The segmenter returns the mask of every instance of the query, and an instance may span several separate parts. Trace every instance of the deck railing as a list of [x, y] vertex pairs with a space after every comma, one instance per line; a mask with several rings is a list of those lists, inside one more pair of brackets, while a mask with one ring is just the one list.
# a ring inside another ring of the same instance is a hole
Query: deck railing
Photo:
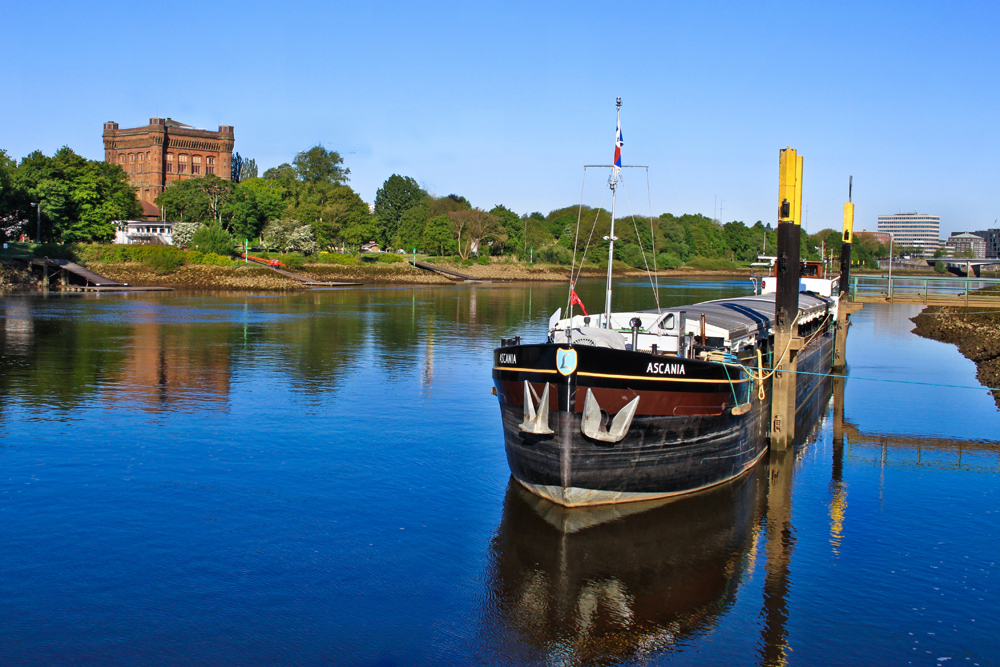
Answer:
[[852, 277], [849, 293], [851, 301], [869, 302], [882, 301], [951, 305], [980, 305], [992, 307], [1000, 306], [1000, 279], [969, 277], [936, 277], [893, 276], [891, 280], [886, 276], [861, 275]]

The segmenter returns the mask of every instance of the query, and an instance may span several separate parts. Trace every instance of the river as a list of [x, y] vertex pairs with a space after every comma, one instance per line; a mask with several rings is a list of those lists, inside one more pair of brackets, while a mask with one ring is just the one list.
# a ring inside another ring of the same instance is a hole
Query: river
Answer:
[[[511, 284], [346, 289], [285, 294], [198, 294], [6, 296], [0, 307], [0, 663], [23, 665], [128, 664], [243, 665], [621, 664], [1000, 665], [1000, 444], [1000, 412], [956, 348], [909, 333], [918, 307], [869, 304], [852, 318], [842, 420], [832, 402], [795, 452], [765, 462], [742, 481], [690, 499], [617, 510], [568, 512], [529, 497], [510, 481], [490, 373], [492, 348], [505, 336], [542, 337], [550, 314], [566, 300], [565, 285]], [[663, 306], [749, 293], [749, 281], [668, 280], [660, 282]], [[616, 308], [652, 307], [649, 285], [636, 280], [615, 291]], [[600, 311], [604, 286], [588, 281], [577, 286], [583, 301]]]

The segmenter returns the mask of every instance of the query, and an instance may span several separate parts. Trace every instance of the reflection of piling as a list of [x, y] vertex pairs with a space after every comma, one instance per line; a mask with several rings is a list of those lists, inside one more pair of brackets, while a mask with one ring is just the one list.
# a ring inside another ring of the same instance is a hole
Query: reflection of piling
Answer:
[[762, 615], [764, 622], [761, 631], [760, 664], [767, 666], [785, 665], [790, 651], [788, 639], [788, 596], [790, 585], [790, 560], [795, 541], [791, 518], [791, 496], [794, 453], [790, 447], [779, 451], [772, 450], [770, 456], [767, 504], [766, 552], [767, 556]]
[[794, 149], [787, 148], [780, 151], [779, 170], [779, 211], [775, 306], [776, 319], [773, 351], [775, 372], [772, 384], [771, 445], [779, 449], [784, 449], [793, 443], [795, 432], [796, 355], [803, 341], [796, 335], [796, 324], [800, 276], [800, 251], [801, 189], [803, 160]]
[[849, 314], [861, 308], [864, 304], [857, 304], [849, 303], [848, 298], [853, 237], [854, 206], [850, 199], [844, 206], [843, 231], [843, 237], [841, 253], [841, 269], [839, 281], [839, 298], [836, 327], [833, 365], [833, 369], [843, 369], [846, 365], [846, 342], [848, 329], [850, 325], [848, 318]]

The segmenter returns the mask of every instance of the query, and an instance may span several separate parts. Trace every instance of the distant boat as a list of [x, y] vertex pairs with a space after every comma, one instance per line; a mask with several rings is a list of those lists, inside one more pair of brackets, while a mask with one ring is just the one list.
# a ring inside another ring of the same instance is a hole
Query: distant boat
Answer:
[[[573, 315], [573, 305], [583, 306], [570, 283], [567, 319], [559, 308], [550, 320], [546, 341], [522, 344], [520, 337], [504, 339], [495, 351], [492, 375], [501, 410], [507, 458], [513, 477], [531, 492], [564, 506], [583, 506], [654, 499], [688, 493], [723, 483], [748, 471], [767, 451], [771, 387], [770, 360], [774, 353], [775, 277], [762, 279], [763, 293], [678, 307], [625, 312], [611, 312], [615, 200], [621, 162], [620, 114], [614, 163], [611, 167], [612, 210], [605, 313]], [[831, 367], [838, 300], [834, 278], [820, 277], [817, 264], [805, 267], [794, 330], [805, 343], [797, 353], [797, 407], [804, 411], [822, 377]]]

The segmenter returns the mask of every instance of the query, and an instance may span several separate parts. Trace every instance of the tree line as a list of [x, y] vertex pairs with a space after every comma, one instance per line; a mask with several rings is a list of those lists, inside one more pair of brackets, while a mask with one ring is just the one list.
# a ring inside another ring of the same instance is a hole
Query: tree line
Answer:
[[[312, 252], [319, 249], [354, 249], [373, 241], [383, 248], [445, 256], [501, 256], [568, 264], [574, 260], [606, 266], [611, 217], [606, 209], [574, 206], [519, 215], [500, 203], [489, 208], [475, 207], [461, 195], [435, 196], [425, 191], [414, 178], [392, 173], [378, 190], [370, 207], [348, 184], [350, 173], [339, 154], [318, 144], [258, 176], [256, 162], [236, 156], [233, 181], [211, 175], [171, 182], [156, 199], [164, 219], [184, 224], [175, 227], [175, 243], [189, 244], [199, 227], [210, 227], [216, 248], [234, 240], [277, 250]], [[0, 150], [0, 234], [6, 241], [22, 234], [35, 238], [32, 202], [41, 202], [42, 240], [57, 242], [108, 242], [113, 239], [116, 221], [139, 218], [143, 213], [125, 172], [117, 165], [85, 159], [64, 146], [49, 158], [37, 150], [17, 163]], [[776, 253], [776, 231], [761, 221], [748, 225], [741, 221], [721, 222], [701, 214], [663, 214], [657, 217], [625, 217], [615, 221], [615, 259], [634, 267], [676, 268], [697, 259], [745, 262]], [[828, 257], [840, 255], [841, 233], [827, 229], [811, 235], [802, 234], [801, 256], [817, 260], [823, 249]], [[875, 258], [888, 256], [887, 249], [873, 237], [856, 236], [852, 256], [862, 264], [876, 265]]]

